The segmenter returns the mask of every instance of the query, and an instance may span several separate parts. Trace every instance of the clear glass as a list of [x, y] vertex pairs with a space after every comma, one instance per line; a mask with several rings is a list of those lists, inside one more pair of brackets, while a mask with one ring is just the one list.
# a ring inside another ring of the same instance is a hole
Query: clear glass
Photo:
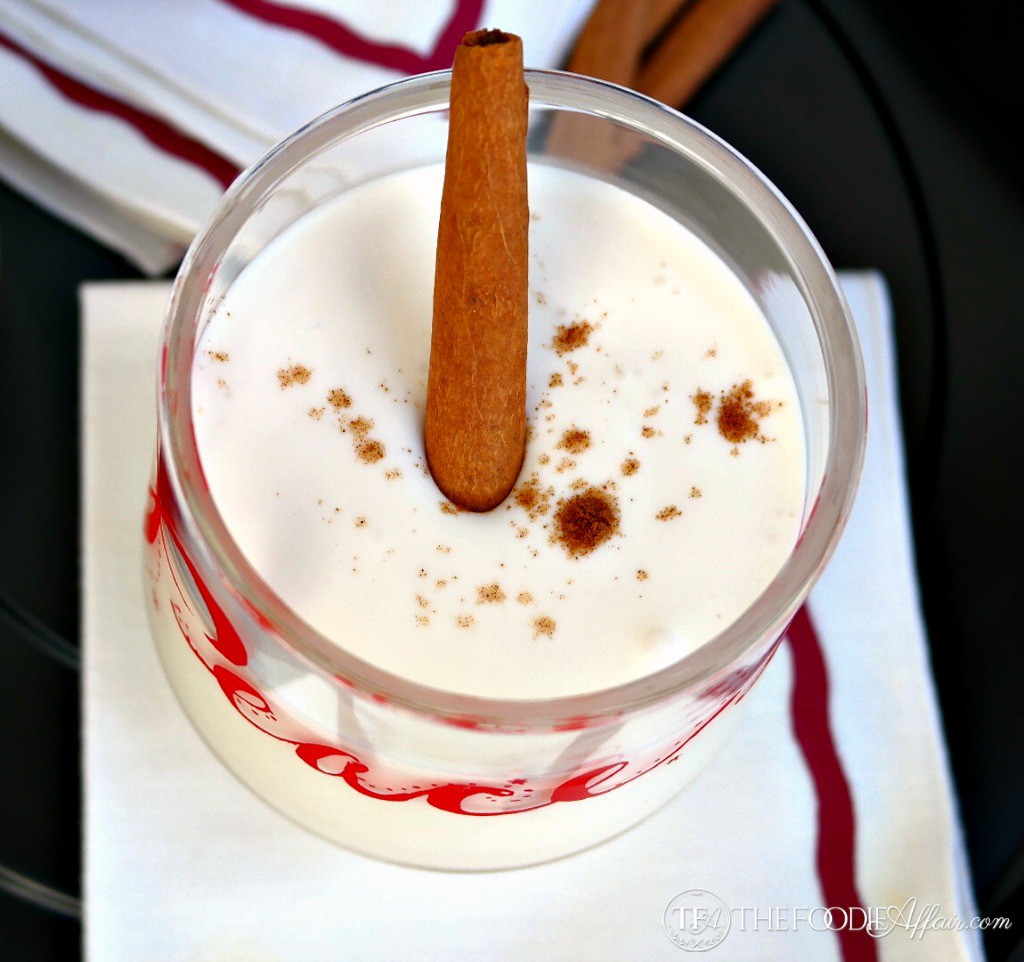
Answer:
[[711, 758], [737, 714], [737, 706], [773, 654], [784, 629], [826, 564], [851, 508], [863, 456], [866, 422], [865, 387], [857, 341], [837, 279], [805, 225], [770, 183], [721, 140], [682, 115], [620, 87], [556, 72], [528, 71], [531, 161], [565, 164], [638, 195], [683, 222], [727, 262], [753, 295], [772, 327], [792, 370], [803, 410], [807, 455], [807, 497], [799, 540], [772, 583], [732, 624], [689, 656], [653, 674], [606, 690], [547, 700], [497, 700], [437, 690], [381, 670], [315, 631], [283, 603], [247, 562], [218, 513], [204, 479], [191, 422], [191, 367], [205, 322], [241, 271], [280, 233], [323, 202], [386, 172], [436, 163], [444, 158], [450, 76], [446, 71], [412, 78], [363, 96], [317, 119], [277, 146], [233, 185], [186, 256], [170, 301], [159, 366], [159, 445], [146, 529], [146, 574], [151, 626], [166, 674], [189, 718], [227, 767], [264, 799], [302, 825], [336, 842], [377, 857], [431, 867], [469, 869], [505, 867], [547, 860], [590, 846], [637, 822], [677, 793]]

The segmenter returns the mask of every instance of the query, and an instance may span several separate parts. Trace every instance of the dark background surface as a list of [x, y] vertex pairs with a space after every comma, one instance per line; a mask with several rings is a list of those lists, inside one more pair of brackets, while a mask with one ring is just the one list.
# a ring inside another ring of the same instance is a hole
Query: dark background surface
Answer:
[[[837, 268], [880, 267], [889, 282], [895, 310], [908, 469], [924, 613], [981, 914], [1008, 915], [1015, 928], [987, 942], [991, 962], [1024, 956], [1014, 949], [1024, 935], [1024, 646], [1021, 642], [1024, 522], [1017, 469], [1024, 421], [1019, 406], [1024, 337], [1024, 190], [1014, 133], [1024, 116], [1024, 6], [1015, 0], [988, 0], [960, 6], [956, 18], [924, 0], [785, 0], [686, 111], [729, 141], [766, 173], [802, 213]], [[81, 281], [139, 276], [127, 263], [0, 184], [0, 592], [73, 641], [79, 635], [77, 286]], [[29, 645], [9, 617], [0, 620], [0, 862], [72, 893], [80, 891], [78, 676]], [[69, 960], [79, 957], [79, 924], [0, 893], [0, 960]], [[912, 753], [914, 746], [884, 746], [885, 750]]]

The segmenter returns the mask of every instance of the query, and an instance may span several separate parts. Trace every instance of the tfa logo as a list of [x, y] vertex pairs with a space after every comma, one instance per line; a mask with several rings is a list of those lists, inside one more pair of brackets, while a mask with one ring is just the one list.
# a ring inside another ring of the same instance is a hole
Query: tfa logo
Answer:
[[698, 952], [705, 951], [719, 945], [729, 932], [731, 921], [730, 910], [719, 897], [705, 890], [693, 889], [681, 893], [673, 898], [666, 908], [663, 919], [665, 930], [672, 942], [684, 950]]

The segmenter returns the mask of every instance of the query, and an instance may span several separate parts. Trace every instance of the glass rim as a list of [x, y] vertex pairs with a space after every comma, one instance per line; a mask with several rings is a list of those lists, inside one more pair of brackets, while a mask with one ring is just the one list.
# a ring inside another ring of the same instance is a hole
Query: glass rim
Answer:
[[[866, 428], [866, 385], [861, 355], [851, 315], [835, 273], [804, 221], [773, 184], [729, 144], [684, 114], [626, 88], [558, 70], [526, 70], [531, 107], [573, 111], [605, 118], [640, 132], [701, 166], [727, 186], [783, 247], [815, 326], [822, 351], [829, 394], [828, 447], [822, 479], [797, 542], [779, 571], [753, 602], [730, 625], [679, 660], [652, 673], [615, 686], [583, 693], [538, 699], [493, 698], [448, 691], [407, 679], [354, 655], [301, 619], [256, 572], [231, 536], [206, 485], [184, 485], [182, 466], [204, 479], [191, 419], [191, 368], [194, 339], [203, 320], [206, 292], [223, 254], [250, 213], [247, 203], [264, 196], [300, 162], [311, 160], [331, 146], [385, 123], [448, 109], [450, 69], [399, 80], [332, 108], [285, 138], [235, 180], [188, 249], [174, 283], [162, 333], [158, 382], [159, 444], [183, 538], [196, 564], [216, 573], [221, 584], [274, 630], [283, 643], [328, 675], [341, 677], [356, 689], [422, 715], [448, 719], [472, 719], [479, 727], [522, 731], [629, 713], [682, 693], [713, 678], [740, 661], [766, 636], [777, 638], [805, 598], [834, 551], [853, 504], [864, 457]], [[205, 269], [204, 283], [184, 283]], [[187, 364], [181, 365], [181, 351], [188, 351]], [[177, 381], [171, 372], [185, 372]]]

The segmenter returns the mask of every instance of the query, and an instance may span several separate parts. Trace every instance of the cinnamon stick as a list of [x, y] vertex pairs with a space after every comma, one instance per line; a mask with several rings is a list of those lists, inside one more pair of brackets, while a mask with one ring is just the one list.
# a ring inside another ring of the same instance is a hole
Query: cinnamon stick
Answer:
[[438, 487], [453, 503], [473, 511], [487, 511], [500, 503], [513, 487], [523, 461], [526, 433], [526, 370], [528, 298], [528, 211], [526, 173], [527, 91], [523, 77], [521, 38], [494, 29], [467, 33], [457, 49], [453, 64], [450, 121], [437, 247], [432, 331], [424, 432], [428, 466]]
[[649, 23], [651, 0], [599, 0], [580, 32], [567, 65], [569, 71], [605, 80], [625, 86], [631, 86], [635, 83], [640, 55], [645, 45], [652, 38]]
[[645, 47], [653, 43], [667, 26], [671, 22], [677, 18], [691, 0], [646, 0], [648, 9], [646, 31], [644, 37], [644, 43]]
[[566, 66], [568, 71], [631, 87], [635, 86], [643, 52], [679, 14], [689, 0], [598, 0], [578, 36]]
[[640, 69], [636, 84], [636, 90], [669, 105], [680, 108], [707, 81], [775, 5], [778, 0], [695, 0], [672, 26]]
[[[577, 39], [567, 65], [569, 71], [629, 87], [636, 85], [641, 55], [648, 43], [666, 25], [668, 14], [666, 0], [598, 0]], [[564, 112], [555, 116], [544, 147], [548, 154], [565, 158], [599, 170], [616, 171], [641, 148], [636, 138], [623, 135], [619, 129], [590, 117]], [[682, 0], [671, 0], [675, 10]]]

